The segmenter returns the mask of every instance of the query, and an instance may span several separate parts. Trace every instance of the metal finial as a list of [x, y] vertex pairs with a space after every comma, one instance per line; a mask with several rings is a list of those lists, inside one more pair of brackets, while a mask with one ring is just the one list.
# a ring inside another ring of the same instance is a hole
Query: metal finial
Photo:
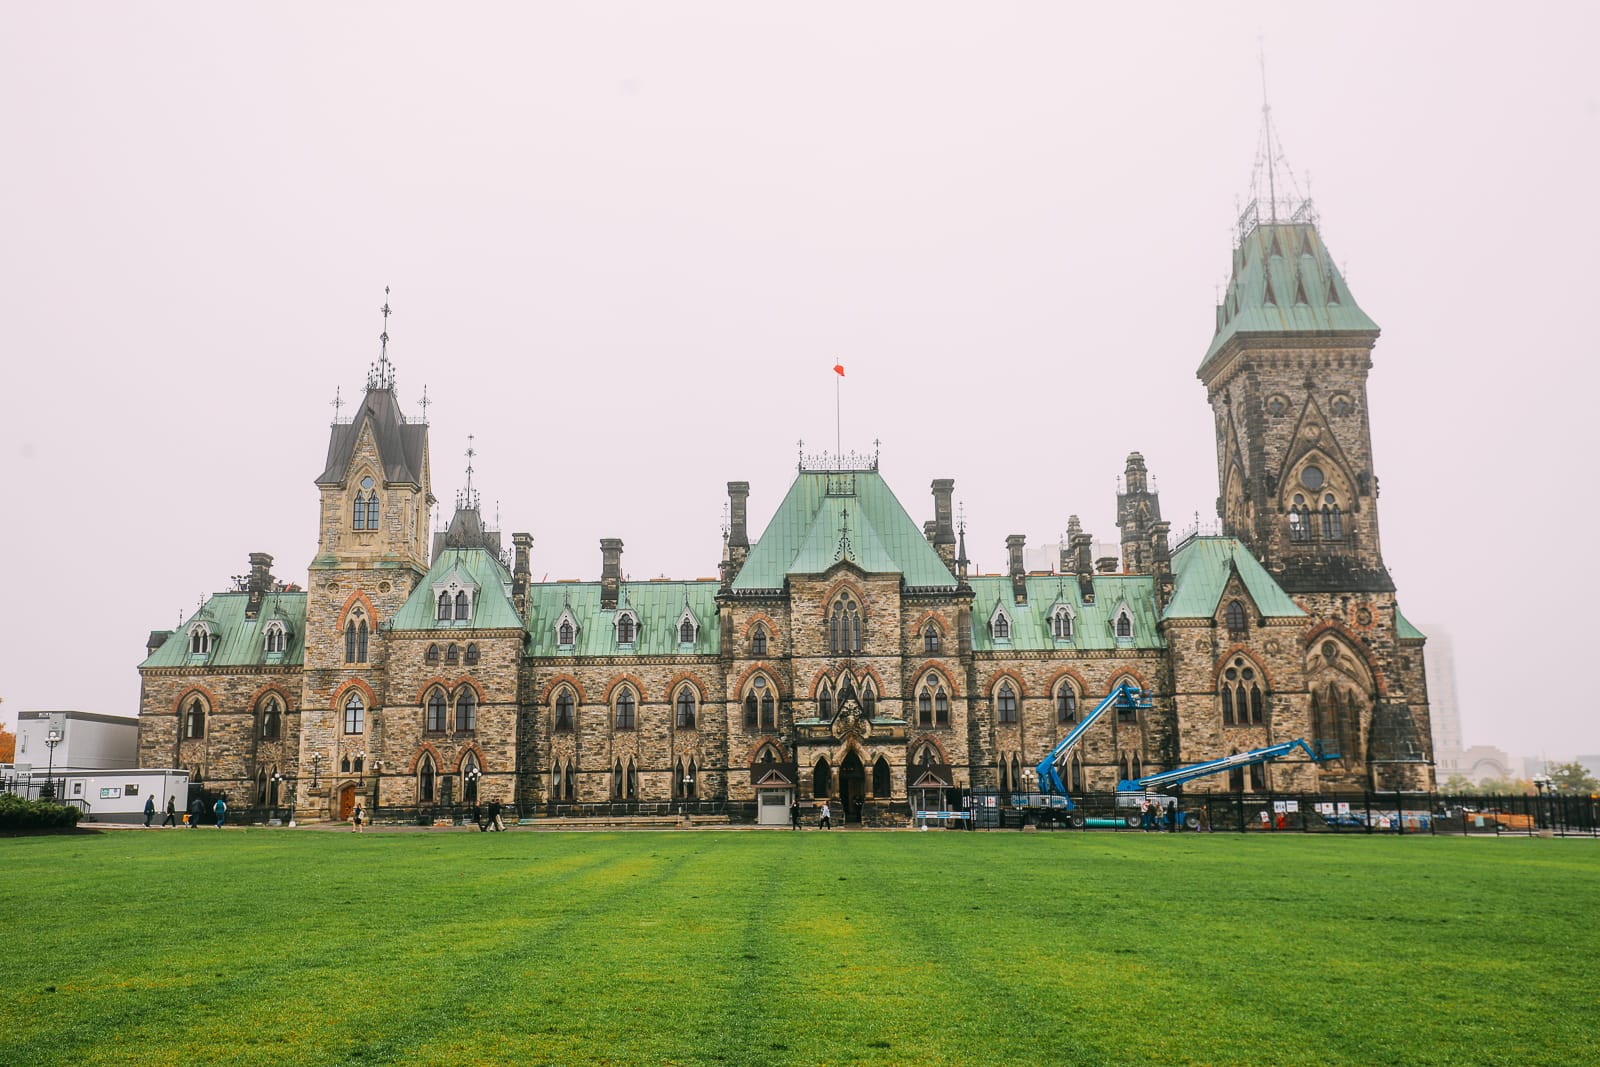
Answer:
[[422, 420], [425, 424], [427, 420], [427, 409], [431, 402], [428, 396], [428, 387], [425, 382], [424, 390], [419, 403], [422, 413]]
[[852, 549], [849, 536], [848, 515], [848, 507], [841, 508], [841, 534], [836, 553], [835, 560], [852, 559]]
[[472, 461], [476, 453], [474, 445], [475, 435], [469, 434], [469, 446], [465, 452], [467, 460], [466, 473], [466, 482], [463, 499], [466, 507], [475, 508], [479, 505], [472, 485], [472, 476], [474, 472]]
[[394, 368], [387, 356], [387, 343], [389, 339], [387, 331], [387, 319], [392, 312], [388, 300], [390, 289], [385, 286], [385, 303], [380, 310], [383, 316], [383, 327], [380, 336], [380, 358], [369, 372], [368, 389], [393, 389], [395, 382]]
[[334, 409], [334, 423], [337, 424], [339, 420], [340, 412], [342, 405], [342, 400], [340, 392], [340, 388], [336, 385], [336, 397], [329, 403]]

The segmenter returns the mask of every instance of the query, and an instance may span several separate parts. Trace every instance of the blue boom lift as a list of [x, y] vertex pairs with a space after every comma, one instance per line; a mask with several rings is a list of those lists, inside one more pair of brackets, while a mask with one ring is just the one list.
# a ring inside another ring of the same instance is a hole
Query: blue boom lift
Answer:
[[1060, 776], [1058, 768], [1078, 745], [1086, 731], [1110, 709], [1137, 711], [1150, 708], [1153, 703], [1143, 691], [1126, 681], [1113, 688], [1101, 702], [1062, 738], [1037, 766], [1036, 770], [1040, 793], [1016, 793], [1012, 797], [1013, 807], [1040, 809], [1041, 819], [1061, 819], [1076, 827], [1085, 825], [1084, 816], [1074, 805]]
[[[1134, 711], [1150, 708], [1153, 704], [1147, 693], [1126, 682], [1117, 686], [1057, 744], [1036, 768], [1040, 792], [1012, 794], [1013, 807], [1037, 809], [1042, 820], [1063, 820], [1076, 828], [1086, 825], [1085, 816], [1073, 802], [1060, 776], [1059, 767], [1077, 746], [1088, 729], [1110, 709]], [[1299, 749], [1315, 762], [1336, 758], [1339, 753], [1330, 751], [1319, 742], [1314, 746], [1303, 739], [1290, 741], [1119, 782], [1117, 786], [1117, 806], [1130, 806], [1154, 791], [1226, 771], [1280, 759]], [[1160, 797], [1163, 802], [1172, 798]]]

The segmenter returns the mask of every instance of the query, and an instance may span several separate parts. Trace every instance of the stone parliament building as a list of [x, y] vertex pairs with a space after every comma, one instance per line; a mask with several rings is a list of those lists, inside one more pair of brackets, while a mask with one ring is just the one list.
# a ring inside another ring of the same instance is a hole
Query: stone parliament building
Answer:
[[901, 505], [873, 458], [804, 460], [770, 523], [757, 534], [746, 525], [748, 483], [729, 482], [729, 519], [719, 580], [623, 580], [621, 540], [602, 538], [599, 581], [532, 582], [532, 535], [487, 529], [469, 483], [446, 530], [433, 532], [428, 425], [402, 413], [385, 347], [354, 418], [333, 424], [319, 488], [318, 543], [303, 589], [273, 576], [271, 556], [255, 552], [236, 588], [213, 595], [175, 631], [153, 631], [141, 670], [140, 765], [184, 768], [249, 818], [292, 810], [301, 821], [347, 817], [358, 800], [380, 819], [426, 819], [494, 798], [530, 816], [625, 810], [715, 810], [749, 822], [786, 822], [790, 803], [832, 802], [837, 818], [877, 824], [905, 823], [911, 810], [958, 805], [963, 791], [1032, 789], [1034, 765], [1115, 685], [1127, 679], [1153, 696], [1151, 708], [1110, 713], [1089, 730], [1061, 774], [1073, 792], [1111, 790], [1118, 780], [1303, 737], [1340, 754], [1327, 762], [1285, 760], [1191, 782], [1187, 792], [1430, 790], [1434, 771], [1421, 635], [1402, 615], [1379, 548], [1378, 493], [1365, 396], [1378, 327], [1356, 304], [1308, 212], [1263, 220], [1246, 211], [1213, 335], [1198, 369], [1215, 417], [1220, 533], [1173, 542], [1139, 453], [1128, 456], [1116, 507], [1122, 559], [1098, 559], [1075, 517], [1052, 571], [1026, 572], [1023, 535], [1008, 537], [1008, 574], [970, 574], [948, 478], [931, 482], [931, 520], [918, 524]]

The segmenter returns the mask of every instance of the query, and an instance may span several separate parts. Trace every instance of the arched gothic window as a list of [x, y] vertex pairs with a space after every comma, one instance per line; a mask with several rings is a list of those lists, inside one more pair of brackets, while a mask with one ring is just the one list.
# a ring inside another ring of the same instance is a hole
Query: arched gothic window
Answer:
[[451, 644], [446, 649], [445, 661], [447, 665], [454, 665], [458, 663], [459, 659], [459, 651], [457, 645]]
[[679, 628], [679, 640], [680, 644], [693, 644], [695, 640], [695, 627], [693, 621], [686, 616], [680, 621]]
[[618, 644], [634, 644], [636, 631], [636, 622], [633, 616], [627, 613], [622, 613], [617, 616], [616, 623], [616, 640]]
[[185, 715], [184, 722], [184, 739], [196, 739], [204, 737], [206, 724], [205, 706], [198, 697], [192, 700]]
[[765, 731], [771, 731], [777, 729], [775, 700], [772, 692], [770, 690], [763, 692], [761, 699], [761, 728]]
[[924, 681], [918, 693], [918, 723], [922, 726], [948, 726], [950, 709], [949, 695], [943, 680], [938, 674], [930, 674]]
[[676, 703], [676, 726], [681, 729], [694, 729], [696, 725], [696, 707], [694, 690], [689, 686], [685, 685], [678, 691]]
[[1234, 599], [1228, 603], [1225, 614], [1226, 627], [1231, 633], [1243, 633], [1247, 631], [1247, 613], [1241, 601]]
[[991, 620], [992, 637], [996, 640], [1010, 640], [1010, 619], [1003, 611], [997, 613]]
[[1057, 688], [1055, 700], [1058, 719], [1059, 724], [1073, 723], [1077, 721], [1078, 704], [1076, 691], [1068, 681], [1062, 681]]
[[269, 696], [262, 706], [261, 721], [261, 740], [274, 741], [278, 740], [281, 734], [281, 704], [275, 696]]
[[361, 734], [364, 730], [364, 717], [365, 709], [361, 696], [357, 693], [351, 693], [344, 704], [344, 733], [348, 735]]
[[751, 655], [756, 656], [763, 656], [767, 655], [768, 636], [764, 626], [758, 624], [751, 635]]
[[830, 721], [833, 716], [833, 707], [831, 686], [825, 682], [819, 689], [817, 698], [818, 716], [822, 721]]
[[630, 689], [624, 688], [619, 693], [616, 699], [615, 712], [615, 727], [619, 730], [631, 730], [636, 728], [636, 704], [634, 696]]
[[574, 728], [573, 712], [574, 706], [574, 699], [570, 689], [562, 688], [557, 694], [555, 702], [555, 710], [553, 722], [554, 730], [560, 732], [571, 732]]
[[418, 798], [421, 803], [432, 803], [435, 799], [436, 777], [436, 770], [431, 755], [425, 753], [419, 763], [418, 770]]
[[363, 613], [358, 609], [347, 622], [345, 630], [345, 663], [367, 663], [369, 636], [368, 626]]
[[1125, 610], [1118, 614], [1116, 621], [1116, 636], [1120, 639], [1124, 639], [1131, 638], [1131, 630], [1132, 626], [1130, 614]]
[[751, 692], [744, 700], [744, 724], [747, 729], [754, 729], [758, 728], [759, 701], [755, 693]]
[[1323, 540], [1343, 540], [1342, 516], [1340, 508], [1335, 497], [1331, 494], [1325, 494], [1321, 511], [1322, 529]]
[[286, 631], [281, 623], [274, 621], [266, 626], [264, 642], [264, 651], [269, 654], [282, 654], [286, 648]]
[[471, 732], [475, 730], [476, 722], [477, 699], [474, 690], [469, 687], [464, 687], [457, 700], [455, 729], [459, 732]]
[[845, 592], [834, 603], [829, 620], [829, 646], [831, 654], [848, 654], [862, 651], [862, 613], [859, 605], [851, 594]]
[[425, 655], [425, 662], [429, 664], [438, 664], [440, 657], [440, 652], [437, 644], [430, 644], [427, 649]]
[[872, 788], [873, 796], [877, 798], [886, 798], [890, 796], [892, 788], [891, 784], [892, 780], [890, 767], [886, 759], [880, 756], [874, 763], [872, 775]]
[[1224, 671], [1219, 687], [1219, 695], [1223, 724], [1228, 725], [1260, 725], [1264, 720], [1264, 695], [1255, 668], [1241, 657], [1236, 657]]
[[352, 513], [352, 529], [357, 530], [378, 530], [378, 499], [375, 489], [375, 482], [371, 476], [366, 476], [361, 479], [359, 488], [354, 498]]
[[454, 618], [458, 621], [465, 621], [470, 619], [470, 602], [467, 593], [463, 590], [456, 593], [454, 601]]
[[936, 624], [929, 622], [923, 632], [924, 644], [924, 653], [929, 654], [935, 654], [940, 651], [941, 643], [941, 636]]
[[861, 705], [864, 713], [869, 719], [876, 716], [876, 693], [870, 681], [864, 685], [861, 696]]
[[207, 655], [210, 650], [210, 631], [202, 622], [191, 628], [190, 635], [190, 655]]
[[574, 636], [575, 632], [573, 626], [570, 621], [563, 619], [558, 628], [558, 645], [563, 646], [570, 646], [574, 644]]
[[432, 689], [428, 696], [425, 728], [428, 733], [443, 733], [446, 728], [446, 700], [443, 692], [437, 689]]
[[996, 699], [996, 707], [998, 715], [998, 721], [1002, 723], [1015, 723], [1017, 719], [1017, 705], [1015, 693], [1009, 681], [1003, 681], [997, 692]]
[[1311, 539], [1311, 511], [1306, 501], [1304, 494], [1296, 493], [1289, 509], [1288, 517], [1290, 538], [1291, 542], [1305, 542]]

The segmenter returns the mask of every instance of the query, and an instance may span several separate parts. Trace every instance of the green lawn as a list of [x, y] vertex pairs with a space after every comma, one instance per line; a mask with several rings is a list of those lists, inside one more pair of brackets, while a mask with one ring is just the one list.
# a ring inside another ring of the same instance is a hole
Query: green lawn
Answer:
[[1600, 967], [1600, 841], [1131, 834], [678, 832], [581, 834], [368, 833], [254, 829], [107, 833], [0, 840], [0, 899], [6, 970], [0, 1002], [0, 1064], [388, 1063], [843, 1064], [1584, 1064], [1600, 1062], [1596, 967]]

